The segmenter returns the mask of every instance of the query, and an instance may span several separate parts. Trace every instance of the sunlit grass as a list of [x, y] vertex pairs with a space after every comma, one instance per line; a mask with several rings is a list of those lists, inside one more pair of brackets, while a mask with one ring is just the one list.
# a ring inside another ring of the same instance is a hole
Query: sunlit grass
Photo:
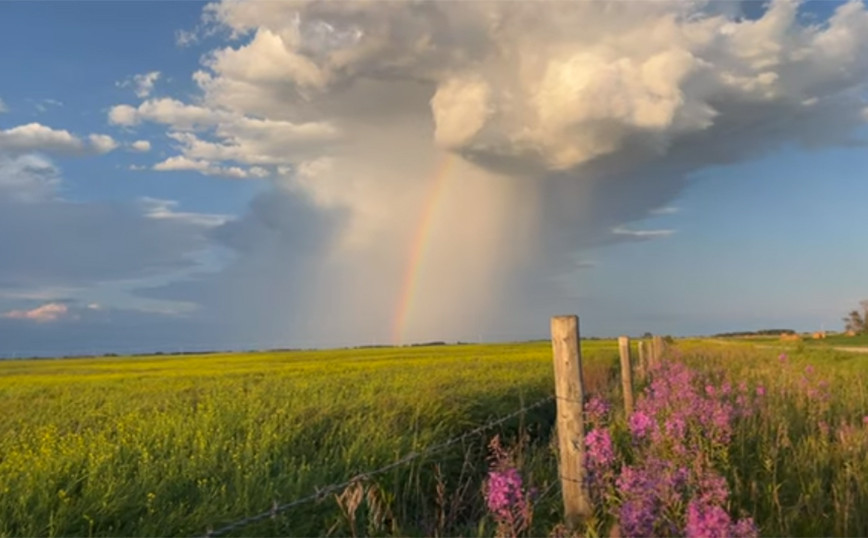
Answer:
[[[288, 500], [312, 493], [315, 487], [337, 482], [464, 431], [552, 393], [551, 347], [547, 342], [511, 345], [461, 346], [187, 356], [18, 361], [0, 362], [0, 535], [171, 535], [204, 533], [206, 528], [269, 508], [274, 500]], [[473, 448], [466, 446], [428, 461], [419, 462], [384, 477], [384, 490], [400, 496], [395, 505], [398, 533], [426, 533], [425, 523], [416, 517], [430, 504], [433, 465], [442, 458], [447, 476], [461, 471], [464, 452]], [[334, 503], [330, 499], [322, 505], [299, 508], [280, 520], [257, 528], [258, 533], [321, 534], [336, 521]], [[588, 365], [601, 381], [615, 358], [614, 343], [589, 342], [584, 347]], [[553, 420], [553, 405], [536, 413], [547, 436]]]
[[[436, 443], [553, 393], [550, 343], [449, 346], [326, 351], [23, 361], [0, 362], [0, 536], [82, 535], [190, 535], [269, 508], [274, 500], [289, 501]], [[672, 357], [766, 393], [756, 413], [736, 422], [733, 439], [721, 470], [731, 488], [730, 513], [752, 515], [764, 536], [868, 535], [868, 428], [862, 422], [868, 411], [868, 356], [814, 346], [731, 340], [680, 340]], [[360, 531], [382, 535], [491, 534], [495, 526], [485, 513], [480, 487], [486, 471], [485, 445], [495, 432], [519, 449], [519, 463], [528, 485], [544, 490], [557, 481], [556, 452], [553, 448], [554, 405], [548, 405], [513, 423], [430, 458], [421, 458], [374, 479], [391, 518], [387, 525]], [[294, 508], [279, 518], [246, 529], [240, 534], [297, 535], [348, 534], [359, 521], [348, 523], [331, 496], [320, 502]], [[588, 391], [614, 401], [614, 428], [625, 429], [617, 379], [617, 351], [613, 341], [583, 341]], [[560, 494], [555, 491], [536, 506], [531, 535], [547, 535], [560, 520]]]

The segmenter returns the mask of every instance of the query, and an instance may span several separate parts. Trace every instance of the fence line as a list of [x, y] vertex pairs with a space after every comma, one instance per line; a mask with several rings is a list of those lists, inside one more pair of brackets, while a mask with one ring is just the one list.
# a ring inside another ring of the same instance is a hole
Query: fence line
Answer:
[[554, 400], [554, 396], [548, 396], [538, 401], [460, 435], [433, 445], [422, 451], [413, 451], [396, 461], [376, 469], [358, 474], [343, 482], [333, 484], [317, 489], [313, 494], [282, 504], [274, 503], [271, 508], [258, 514], [240, 519], [214, 530], [209, 529], [204, 538], [216, 538], [268, 518], [274, 518], [280, 513], [299, 505], [321, 499], [328, 495], [342, 490], [357, 481], [374, 477], [407, 463], [415, 459], [441, 451], [451, 446], [488, 430], [522, 414]]

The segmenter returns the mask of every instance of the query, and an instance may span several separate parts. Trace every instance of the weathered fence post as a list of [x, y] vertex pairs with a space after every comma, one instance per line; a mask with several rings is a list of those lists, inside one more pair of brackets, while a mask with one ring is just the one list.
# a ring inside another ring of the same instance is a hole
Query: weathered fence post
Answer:
[[556, 316], [551, 318], [551, 332], [554, 367], [557, 416], [557, 434], [559, 446], [559, 469], [565, 513], [565, 523], [570, 530], [577, 528], [580, 522], [592, 513], [588, 488], [585, 478], [585, 441], [583, 407], [584, 389], [583, 384], [578, 317], [574, 315]]
[[630, 341], [628, 336], [620, 336], [618, 339], [621, 369], [621, 377], [624, 402], [626, 416], [629, 417], [633, 411], [633, 387], [632, 370], [630, 352]]
[[637, 344], [638, 356], [638, 367], [639, 373], [642, 379], [647, 379], [648, 371], [648, 357], [646, 351], [646, 342], [643, 340], [639, 340]]
[[652, 353], [653, 365], [658, 368], [662, 362], [662, 357], [664, 348], [664, 344], [662, 336], [654, 335], [652, 343]]

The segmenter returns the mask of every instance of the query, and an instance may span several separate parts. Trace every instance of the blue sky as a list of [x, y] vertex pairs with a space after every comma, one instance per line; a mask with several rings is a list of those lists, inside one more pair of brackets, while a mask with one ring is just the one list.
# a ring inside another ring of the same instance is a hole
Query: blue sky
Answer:
[[[520, 3], [433, 3], [416, 10], [398, 2], [367, 5], [254, 2], [0, 2], [0, 50], [15, 51], [0, 58], [0, 355], [290, 346], [309, 347], [431, 340], [506, 340], [545, 336], [548, 315], [577, 312], [590, 335], [651, 332], [685, 335], [777, 327], [801, 330], [840, 329], [840, 317], [868, 295], [863, 242], [868, 194], [864, 90], [868, 77], [868, 12], [861, 2], [770, 3], [622, 4], [608, 11], [600, 3], [542, 4], [535, 22], [521, 24]], [[433, 185], [446, 159], [453, 159], [444, 193], [432, 203]], [[505, 17], [499, 34], [485, 22], [487, 16]]]
[[677, 213], [649, 218], [644, 224], [656, 229], [671, 229], [677, 232], [665, 239], [605, 247], [587, 255], [599, 263], [583, 283], [593, 296], [606, 289], [620, 308], [647, 312], [647, 325], [659, 331], [671, 331], [675, 325], [685, 332], [698, 334], [755, 329], [762, 327], [807, 330], [840, 330], [842, 313], [857, 307], [855, 298], [864, 295], [866, 280], [860, 269], [868, 260], [859, 231], [867, 223], [862, 200], [868, 193], [865, 177], [868, 158], [863, 148], [806, 151], [796, 148], [787, 148], [757, 160], [738, 165], [704, 170], [691, 179], [690, 186], [672, 204]]

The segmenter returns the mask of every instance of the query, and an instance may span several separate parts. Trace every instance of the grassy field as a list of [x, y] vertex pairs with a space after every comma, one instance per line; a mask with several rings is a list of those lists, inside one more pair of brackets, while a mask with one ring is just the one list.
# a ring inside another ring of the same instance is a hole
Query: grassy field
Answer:
[[[452, 346], [274, 353], [20, 361], [0, 361], [0, 536], [115, 535], [197, 535], [228, 521], [269, 508], [274, 500], [286, 501], [312, 493], [314, 489], [380, 466], [552, 393], [551, 347], [544, 342], [518, 345]], [[484, 449], [487, 437], [408, 466], [381, 478], [380, 485], [393, 513], [390, 534], [426, 534], [464, 529], [468, 521], [477, 522], [483, 510], [478, 488], [485, 471]], [[283, 518], [245, 531], [259, 534], [318, 535], [333, 527], [336, 534], [350, 532], [331, 498], [320, 504], [300, 507]], [[600, 384], [617, 355], [613, 342], [591, 342], [584, 345], [591, 381]], [[467, 497], [451, 514], [436, 513], [434, 467], [438, 463], [449, 494]], [[553, 403], [527, 418], [542, 438], [551, 434]], [[507, 425], [504, 434], [517, 431], [517, 423]], [[467, 469], [467, 460], [479, 468]]]
[[[797, 346], [782, 354], [777, 351], [712, 346], [705, 342], [683, 342], [679, 347], [685, 362], [703, 370], [721, 372], [733, 385], [745, 382], [750, 389], [761, 388], [763, 393], [750, 416], [736, 421], [733, 440], [723, 471], [733, 488], [732, 506], [754, 516], [763, 535], [776, 536], [868, 536], [868, 355], [833, 350], [840, 343], [828, 338], [813, 345]], [[842, 343], [855, 347], [855, 338], [842, 338]]]
[[[551, 345], [541, 342], [514, 345], [452, 346], [301, 352], [0, 362], [0, 536], [196, 535], [284, 501], [308, 495], [316, 489], [390, 462], [552, 394]], [[583, 341], [588, 392], [612, 404], [606, 421], [589, 425], [612, 436], [615, 452], [607, 461], [610, 479], [584, 534], [605, 535], [622, 522], [632, 494], [617, 478], [652, 458], [684, 459], [677, 444], [694, 438], [699, 451], [688, 456], [725, 479], [727, 495], [722, 505], [734, 517], [751, 516], [762, 536], [865, 536], [868, 526], [868, 356], [832, 350], [833, 345], [781, 345], [727, 339], [676, 341], [667, 362], [691, 368], [696, 394], [730, 411], [726, 443], [709, 444], [698, 429], [643, 445], [630, 435], [635, 425], [623, 414], [616, 375], [617, 349], [612, 341]], [[534, 536], [550, 534], [560, 520], [556, 452], [553, 447], [554, 404], [548, 404], [505, 426], [436, 455], [401, 466], [345, 494], [294, 508], [280, 517], [247, 528], [234, 535], [491, 535], [499, 531], [482, 494], [488, 466], [486, 446], [493, 435], [499, 432], [527, 486], [551, 493], [535, 503], [533, 521], [522, 533]], [[661, 534], [685, 535], [686, 505], [699, 491], [690, 489], [660, 518], [672, 527], [656, 527]], [[679, 405], [677, 390], [660, 408], [660, 428], [667, 427]], [[660, 397], [653, 385], [638, 383], [637, 410]]]

